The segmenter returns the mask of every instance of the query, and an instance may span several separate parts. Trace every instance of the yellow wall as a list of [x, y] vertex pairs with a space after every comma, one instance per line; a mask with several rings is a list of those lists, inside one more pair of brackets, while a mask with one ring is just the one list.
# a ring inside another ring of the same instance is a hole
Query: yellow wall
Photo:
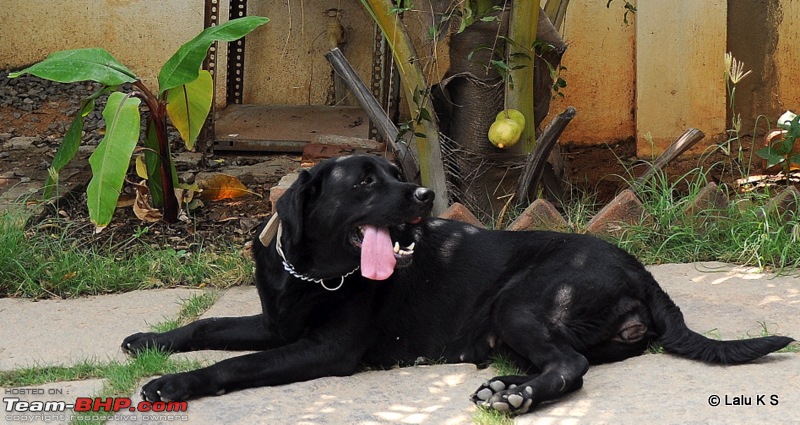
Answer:
[[[698, 128], [706, 134], [708, 142], [710, 136], [726, 132], [726, 96], [724, 74], [724, 55], [726, 51], [726, 30], [727, 8], [725, 0], [675, 0], [671, 1], [653, 0], [642, 0], [637, 3], [636, 29], [637, 92], [636, 101], [637, 151], [640, 158], [660, 153], [689, 127]], [[703, 151], [703, 144], [696, 146], [695, 151]], [[645, 138], [646, 134], [652, 135], [652, 144]]]
[[[800, 20], [800, 1], [782, 0], [780, 9], [783, 15], [782, 21], [778, 28], [778, 41], [775, 56], [778, 71], [777, 92], [778, 101], [784, 110], [792, 110], [796, 113], [800, 113]], [[778, 117], [770, 117], [773, 126]]]
[[[623, 0], [615, 0], [606, 8], [607, 0], [571, 1], [563, 30], [568, 49], [562, 64], [568, 68], [561, 74], [568, 84], [565, 99], [556, 98], [551, 105], [551, 117], [571, 104], [579, 112], [562, 137], [562, 143], [599, 144], [636, 137], [641, 158], [660, 151], [689, 127], [698, 127], [708, 135], [697, 150], [705, 149], [728, 128], [722, 55], [729, 49], [731, 32], [726, 30], [729, 0], [637, 0], [638, 13], [628, 15], [629, 24], [623, 23]], [[153, 87], [160, 66], [179, 46], [203, 29], [204, 0], [5, 0], [0, 11], [0, 68], [17, 68], [40, 60], [53, 51], [82, 47], [104, 47]], [[328, 48], [324, 12], [327, 8], [341, 7], [346, 36], [345, 53], [365, 82], [370, 82], [373, 23], [357, 1], [323, 0], [308, 1], [262, 0], [248, 2], [248, 14], [268, 16], [272, 21], [248, 37], [244, 96], [247, 103], [324, 104], [331, 85], [330, 68], [322, 55]], [[768, 0], [779, 19], [776, 51], [767, 63], [778, 72], [748, 82], [753, 101], [750, 114], [775, 113], [763, 110], [762, 103], [800, 112], [800, 29], [796, 17], [800, 16], [800, 0]], [[420, 15], [429, 8], [424, 0], [414, 2], [417, 11], [407, 13], [407, 21], [420, 28], [430, 24]], [[432, 54], [420, 48], [433, 80], [443, 73], [447, 62], [429, 63]], [[225, 58], [219, 55], [218, 80], [224, 82]], [[224, 84], [218, 84], [218, 106], [224, 106]], [[227, 17], [227, 1], [219, 1], [223, 23]], [[649, 133], [657, 146], [653, 153], [644, 136]], [[739, 0], [738, 10], [747, 10], [747, 0]], [[748, 17], [739, 17], [745, 35]], [[763, 2], [752, 0], [754, 8]]]
[[568, 47], [561, 64], [567, 68], [561, 75], [568, 84], [564, 91], [565, 97], [555, 99], [551, 104], [547, 122], [553, 116], [561, 112], [568, 106], [574, 106], [578, 113], [561, 137], [562, 143], [597, 144], [635, 136], [635, 129], [633, 115], [633, 105], [635, 89], [635, 16], [628, 15], [628, 24], [623, 23], [623, 10], [618, 7], [606, 8], [607, 0], [570, 1], [562, 33]]
[[1, 2], [0, 13], [0, 69], [20, 67], [42, 60], [50, 53], [59, 50], [89, 47], [103, 47], [129, 68], [142, 77], [146, 84], [152, 88], [157, 87], [156, 78], [161, 65], [173, 54], [178, 47], [203, 29], [204, 0], [14, 0]]

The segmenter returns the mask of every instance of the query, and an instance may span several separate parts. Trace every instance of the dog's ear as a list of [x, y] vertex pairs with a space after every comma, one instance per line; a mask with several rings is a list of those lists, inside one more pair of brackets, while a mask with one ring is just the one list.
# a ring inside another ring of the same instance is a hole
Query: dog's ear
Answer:
[[304, 206], [308, 197], [313, 196], [314, 188], [312, 174], [305, 170], [302, 170], [297, 179], [284, 193], [278, 200], [276, 204], [276, 209], [285, 232], [288, 234], [292, 243], [297, 243], [301, 240], [303, 229]]

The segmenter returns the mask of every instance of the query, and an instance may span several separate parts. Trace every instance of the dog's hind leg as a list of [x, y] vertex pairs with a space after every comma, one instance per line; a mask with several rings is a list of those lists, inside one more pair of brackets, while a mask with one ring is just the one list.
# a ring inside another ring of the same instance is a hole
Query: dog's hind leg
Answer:
[[169, 352], [181, 352], [201, 350], [264, 350], [281, 344], [277, 337], [271, 334], [266, 327], [262, 314], [244, 317], [231, 317], [203, 319], [164, 333], [136, 333], [125, 338], [121, 346], [126, 353], [134, 355], [146, 348], [154, 348]]
[[476, 390], [471, 399], [476, 404], [497, 410], [514, 414], [524, 414], [542, 402], [554, 399], [581, 388], [589, 364], [586, 358], [564, 342], [559, 340], [558, 335], [551, 334], [546, 327], [528, 312], [523, 314], [503, 314], [505, 320], [500, 321], [504, 326], [499, 331], [500, 339], [515, 352], [524, 357], [540, 372], [533, 375], [502, 376], [494, 378]]

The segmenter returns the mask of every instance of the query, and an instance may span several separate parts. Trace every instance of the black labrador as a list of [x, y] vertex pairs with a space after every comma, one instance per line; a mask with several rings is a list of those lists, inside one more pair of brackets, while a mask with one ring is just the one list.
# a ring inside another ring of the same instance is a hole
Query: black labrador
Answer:
[[667, 352], [710, 363], [737, 364], [758, 358], [792, 343], [792, 338], [778, 336], [732, 341], [714, 341], [688, 329], [679, 309], [634, 256], [591, 236], [543, 231], [513, 232], [484, 230], [459, 222], [428, 217], [434, 192], [402, 180], [398, 168], [380, 157], [362, 155], [330, 159], [301, 174], [277, 203], [277, 219], [261, 226], [254, 241], [256, 284], [264, 313], [249, 317], [204, 319], [165, 333], [138, 333], [125, 339], [121, 347], [131, 355], [151, 346], [174, 352], [198, 350], [255, 350], [259, 352], [225, 360], [202, 369], [164, 376], [145, 384], [141, 395], [148, 400], [183, 400], [253, 387], [280, 385], [322, 377], [352, 375], [366, 366], [383, 368], [412, 364], [422, 357], [433, 362], [467, 362], [485, 365], [498, 353], [509, 357], [527, 374], [496, 377], [476, 390], [471, 401], [490, 408], [518, 414], [580, 388], [589, 364], [617, 361], [642, 354], [651, 343], [660, 343]]

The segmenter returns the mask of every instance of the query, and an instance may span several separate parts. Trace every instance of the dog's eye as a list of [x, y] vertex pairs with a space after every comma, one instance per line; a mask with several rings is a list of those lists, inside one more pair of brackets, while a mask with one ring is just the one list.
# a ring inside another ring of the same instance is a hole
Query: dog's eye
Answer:
[[361, 187], [366, 187], [370, 186], [374, 184], [376, 180], [374, 176], [370, 175], [368, 175], [364, 177], [360, 183]]

